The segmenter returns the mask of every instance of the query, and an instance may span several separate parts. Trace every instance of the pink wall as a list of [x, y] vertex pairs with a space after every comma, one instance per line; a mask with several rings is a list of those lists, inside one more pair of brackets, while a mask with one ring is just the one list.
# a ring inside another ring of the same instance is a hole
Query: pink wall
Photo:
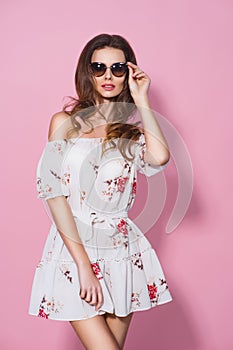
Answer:
[[174, 206], [178, 189], [178, 178], [174, 158], [166, 171], [167, 191], [166, 204], [161, 218], [147, 236], [155, 247], [165, 272], [174, 301], [145, 312], [138, 312], [134, 318], [127, 338], [126, 349], [156, 348], [162, 350], [229, 350], [233, 348], [232, 318], [232, 262], [232, 205], [230, 201], [232, 174], [230, 138], [232, 131], [232, 57], [233, 3], [229, 1], [153, 0], [140, 2], [118, 0], [115, 12], [109, 1], [94, 1], [80, 3], [76, 1], [21, 1], [6, 1], [1, 4], [1, 106], [2, 124], [1, 133], [2, 169], [1, 176], [2, 210], [1, 229], [3, 240], [1, 255], [1, 333], [0, 348], [4, 350], [38, 349], [75, 350], [83, 348], [68, 323], [41, 319], [27, 315], [32, 279], [50, 224], [41, 202], [36, 199], [35, 184], [35, 168], [40, 153], [47, 136], [47, 129], [50, 116], [61, 109], [66, 95], [74, 95], [74, 72], [79, 54], [86, 42], [94, 36], [101, 33], [119, 34], [127, 38], [135, 50], [139, 65], [152, 79], [150, 93], [152, 106], [167, 118], [184, 140], [191, 158], [194, 175], [194, 185], [191, 203], [185, 216], [178, 227], [170, 234], [165, 234], [165, 228]]

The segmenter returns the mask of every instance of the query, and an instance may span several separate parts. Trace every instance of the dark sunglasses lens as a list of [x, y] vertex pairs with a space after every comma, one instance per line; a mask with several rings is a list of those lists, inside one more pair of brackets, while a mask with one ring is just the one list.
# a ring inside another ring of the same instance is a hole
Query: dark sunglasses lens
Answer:
[[[113, 74], [117, 77], [121, 77], [127, 72], [128, 68], [126, 64], [124, 63], [116, 63], [111, 66], [111, 70]], [[97, 77], [101, 76], [105, 73], [106, 69], [106, 68], [105, 64], [96, 62], [92, 62], [91, 65], [92, 73]]]
[[113, 65], [112, 68], [112, 72], [115, 76], [120, 77], [121, 77], [126, 73], [128, 68], [126, 64], [121, 63], [117, 63]]
[[104, 64], [100, 63], [91, 63], [91, 67], [93, 74], [97, 77], [103, 75], [105, 73], [106, 67]]

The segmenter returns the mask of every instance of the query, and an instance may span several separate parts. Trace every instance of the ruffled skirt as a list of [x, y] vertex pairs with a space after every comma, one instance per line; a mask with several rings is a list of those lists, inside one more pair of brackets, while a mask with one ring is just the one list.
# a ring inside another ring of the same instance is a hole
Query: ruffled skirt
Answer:
[[[95, 229], [94, 238], [89, 229], [89, 239], [85, 229], [78, 231], [84, 233], [79, 237], [85, 242], [84, 246], [91, 262], [93, 270], [101, 285], [104, 299], [102, 306], [96, 311], [95, 306], [90, 304], [80, 297], [80, 287], [78, 273], [78, 269], [71, 256], [54, 224], [51, 227], [46, 241], [41, 259], [36, 268], [32, 285], [28, 314], [48, 319], [68, 321], [85, 319], [106, 313], [111, 313], [123, 317], [135, 311], [147, 310], [173, 300], [160, 263], [155, 251], [145, 236], [128, 217], [126, 220], [128, 228], [127, 234], [121, 230], [121, 240], [119, 235], [107, 233], [104, 237], [104, 245], [95, 244], [98, 234], [98, 228]], [[82, 222], [75, 218], [80, 229]], [[99, 236], [103, 237], [103, 230], [99, 229]]]

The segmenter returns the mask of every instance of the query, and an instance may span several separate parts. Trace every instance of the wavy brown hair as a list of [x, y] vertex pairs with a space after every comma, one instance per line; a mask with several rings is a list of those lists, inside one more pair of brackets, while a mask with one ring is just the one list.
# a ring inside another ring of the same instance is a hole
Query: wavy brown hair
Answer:
[[[97, 112], [104, 118], [104, 116], [96, 103], [97, 100], [100, 104], [105, 101], [95, 88], [95, 83], [92, 75], [90, 66], [92, 54], [95, 50], [107, 47], [119, 49], [123, 51], [125, 56], [126, 62], [130, 61], [135, 64], [137, 64], [135, 55], [131, 47], [126, 39], [119, 35], [101, 34], [91, 39], [84, 47], [79, 58], [75, 74], [75, 85], [78, 98], [67, 96], [72, 100], [63, 106], [63, 112], [67, 113], [71, 118], [72, 128], [68, 130], [67, 137], [68, 138], [75, 133], [79, 134], [82, 125], [76, 120], [77, 115], [85, 123], [91, 126], [91, 130], [85, 133], [91, 133], [94, 129], [93, 125], [88, 119]], [[114, 107], [111, 116], [111, 123], [108, 122], [106, 128], [106, 136], [104, 141], [110, 141], [107, 143], [112, 145], [109, 148], [117, 147], [113, 140], [113, 139], [118, 138], [118, 148], [123, 156], [131, 161], [134, 157], [129, 158], [126, 153], [127, 143], [129, 146], [129, 152], [132, 157], [131, 144], [138, 139], [143, 130], [137, 126], [140, 122], [130, 124], [126, 122], [129, 118], [131, 116], [136, 112], [137, 108], [130, 93], [128, 82], [128, 76], [129, 72], [127, 71], [124, 82], [122, 91], [118, 96], [112, 97], [111, 102], [114, 102]], [[103, 151], [106, 151], [106, 142], [103, 142]], [[71, 107], [68, 111], [67, 109]]]

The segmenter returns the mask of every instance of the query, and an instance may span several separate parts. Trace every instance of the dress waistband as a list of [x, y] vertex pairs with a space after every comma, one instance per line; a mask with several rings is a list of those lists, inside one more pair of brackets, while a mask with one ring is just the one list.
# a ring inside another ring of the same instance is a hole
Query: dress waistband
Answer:
[[[102, 242], [104, 238], [103, 236], [107, 236], [111, 239], [114, 240], [116, 236], [120, 234], [127, 240], [127, 224], [128, 212], [124, 210], [123, 211], [113, 212], [96, 211], [96, 210], [91, 211], [79, 210], [73, 211], [73, 214], [77, 221], [81, 221], [89, 226], [90, 230], [85, 231], [85, 236], [84, 240], [85, 244], [89, 244], [97, 250], [97, 254], [99, 254], [100, 242]], [[107, 245], [106, 248], [110, 248]], [[102, 246], [103, 249], [105, 246]], [[116, 221], [113, 220], [116, 219]]]
[[128, 216], [128, 211], [109, 212], [100, 211], [92, 210], [94, 211], [77, 210], [73, 211], [73, 215], [79, 218], [88, 218], [93, 219], [96, 217], [100, 218], [117, 219], [125, 217], [126, 219]]

